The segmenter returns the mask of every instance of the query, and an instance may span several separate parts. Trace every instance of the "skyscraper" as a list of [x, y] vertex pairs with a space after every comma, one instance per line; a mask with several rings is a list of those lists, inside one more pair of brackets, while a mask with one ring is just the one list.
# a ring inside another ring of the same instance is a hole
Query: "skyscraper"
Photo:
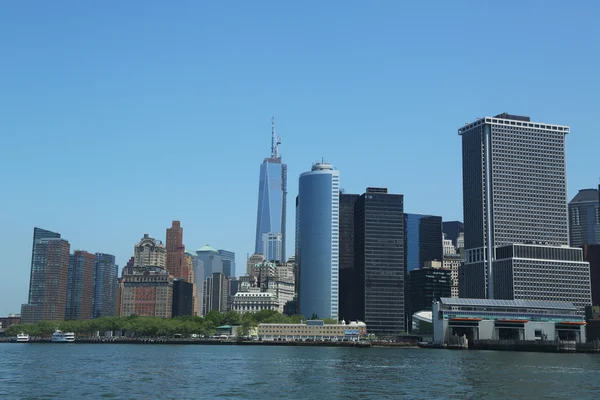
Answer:
[[282, 235], [278, 233], [264, 233], [262, 239], [263, 244], [261, 253], [263, 254], [268, 261], [275, 262], [282, 262], [281, 254], [283, 245], [282, 239]]
[[407, 271], [424, 267], [424, 262], [436, 260], [441, 261], [443, 256], [442, 225], [442, 221], [441, 217], [437, 216], [417, 214], [405, 214], [406, 238], [406, 255]]
[[96, 253], [95, 256], [96, 261], [95, 266], [94, 310], [94, 318], [105, 316], [116, 316], [116, 301], [118, 277], [118, 265], [115, 264], [115, 256], [103, 253]]
[[96, 260], [95, 254], [92, 254], [85, 251], [77, 250], [70, 256], [67, 289], [67, 296], [65, 316], [66, 319], [75, 320], [91, 319], [93, 315], [94, 288]]
[[565, 136], [571, 129], [567, 126], [531, 122], [529, 117], [509, 115], [505, 113], [492, 117], [484, 117], [459, 129], [458, 133], [462, 136], [465, 263], [461, 268], [459, 283], [461, 297], [539, 300], [558, 300], [571, 302], [580, 308], [591, 303], [589, 263], [584, 262], [581, 249], [569, 248], [566, 182]]
[[595, 189], [585, 189], [579, 190], [578, 194], [569, 202], [569, 227], [570, 245], [574, 247], [589, 244], [595, 244], [600, 243], [600, 222], [599, 199], [599, 191]]
[[187, 282], [189, 277], [189, 272], [185, 262], [185, 248], [183, 244], [183, 229], [180, 224], [180, 221], [172, 221], [172, 228], [167, 228], [166, 233], [166, 268], [170, 274], [177, 278], [181, 278]]
[[211, 276], [214, 273], [223, 273], [223, 262], [221, 257], [218, 251], [209, 245], [205, 245], [196, 251], [197, 258], [203, 263], [203, 269], [204, 275], [202, 279], [204, 280]]
[[452, 241], [453, 246], [456, 248], [460, 248], [459, 238], [464, 231], [464, 224], [459, 221], [447, 221], [442, 223], [443, 232], [446, 238]]
[[282, 241], [281, 258], [276, 261], [285, 262], [286, 224], [287, 178], [287, 165], [283, 164], [279, 152], [279, 145], [281, 142], [279, 137], [275, 138], [274, 123], [272, 119], [272, 133], [271, 156], [264, 159], [260, 169], [258, 203], [257, 221], [255, 243], [255, 253], [261, 253], [263, 250], [263, 234], [276, 233], [282, 234]]
[[364, 284], [359, 277], [355, 261], [355, 205], [360, 196], [357, 194], [348, 194], [340, 192], [339, 243], [339, 318], [345, 320], [356, 320], [360, 319], [360, 312], [363, 302], [361, 299], [364, 298]]
[[134, 267], [153, 266], [157, 266], [162, 268], [166, 268], [166, 247], [162, 242], [148, 236], [148, 234], [144, 234], [143, 238], [134, 246]]
[[236, 276], [235, 263], [235, 253], [227, 250], [220, 249], [218, 252], [221, 258], [223, 266], [223, 274], [228, 278]]
[[31, 273], [28, 303], [22, 305], [22, 323], [36, 323], [42, 320], [64, 320], [66, 304], [70, 245], [68, 241], [60, 238], [60, 234], [40, 229], [35, 227], [32, 254]]
[[339, 172], [333, 169], [332, 165], [324, 163], [315, 163], [309, 172], [301, 173], [299, 180], [299, 191], [297, 203], [297, 241], [298, 245], [296, 259], [300, 274], [299, 297], [300, 313], [308, 318], [315, 316], [322, 318], [338, 318], [338, 310], [339, 228]]

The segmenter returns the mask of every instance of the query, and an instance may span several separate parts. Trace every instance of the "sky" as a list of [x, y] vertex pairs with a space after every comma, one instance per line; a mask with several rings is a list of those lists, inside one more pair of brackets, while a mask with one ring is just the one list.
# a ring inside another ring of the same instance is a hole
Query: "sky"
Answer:
[[20, 312], [20, 305], [27, 301], [33, 228], [37, 226], [61, 233], [75, 249], [114, 254], [120, 267], [133, 255], [133, 246], [146, 233], [163, 241], [172, 220], [181, 220], [186, 248], [194, 250], [206, 244], [236, 252], [238, 275], [245, 270], [245, 259], [254, 247], [260, 163], [270, 154], [270, 117], [275, 116], [277, 133], [282, 136], [281, 154], [288, 167], [288, 248], [291, 256], [294, 242], [294, 201], [298, 188], [298, 176], [323, 157], [340, 171], [340, 183], [347, 193], [362, 193], [367, 186], [380, 186], [405, 196], [405, 212], [441, 215], [444, 220], [462, 220], [462, 189], [461, 142], [456, 130], [465, 123], [504, 112], [531, 116], [531, 120], [572, 126], [567, 139], [568, 194], [570, 199], [581, 189], [598, 185], [600, 62], [600, 3], [592, 1], [570, 2], [555, 1], [457, 2], [340, 1], [312, 2], [250, 1], [207, 2], [195, 1], [117, 1], [87, 2], [58, 0], [50, 2], [3, 2], [0, 8], [0, 183], [0, 316]]

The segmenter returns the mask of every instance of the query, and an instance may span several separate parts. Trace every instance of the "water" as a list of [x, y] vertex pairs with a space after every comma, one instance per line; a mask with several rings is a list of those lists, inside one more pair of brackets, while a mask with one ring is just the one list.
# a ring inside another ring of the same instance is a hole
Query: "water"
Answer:
[[270, 347], [262, 346], [43, 344], [0, 344], [0, 399], [283, 399], [468, 399], [600, 399], [600, 354], [557, 354], [423, 349]]

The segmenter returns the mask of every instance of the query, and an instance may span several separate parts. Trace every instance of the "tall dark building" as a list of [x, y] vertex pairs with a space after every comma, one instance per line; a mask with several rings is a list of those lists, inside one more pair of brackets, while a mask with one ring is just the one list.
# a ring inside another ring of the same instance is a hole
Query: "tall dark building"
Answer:
[[591, 245], [583, 245], [583, 255], [584, 261], [589, 262], [590, 266], [591, 289], [592, 293], [592, 305], [596, 306], [600, 306], [600, 244], [595, 244]]
[[461, 233], [464, 233], [464, 224], [459, 221], [447, 221], [442, 223], [442, 229], [447, 239], [451, 240], [455, 248], [459, 248], [458, 239]]
[[361, 316], [358, 312], [360, 305], [359, 298], [364, 297], [364, 284], [356, 277], [355, 258], [355, 204], [361, 195], [340, 193], [339, 240], [339, 246], [340, 250], [339, 259], [340, 290], [339, 297], [339, 318], [345, 320], [357, 320]]
[[66, 308], [70, 245], [68, 241], [61, 239], [60, 234], [35, 228], [33, 246], [30, 285], [28, 303], [21, 306], [22, 323], [36, 323], [42, 320], [64, 320]]
[[96, 253], [94, 299], [94, 318], [105, 316], [116, 316], [116, 302], [118, 283], [118, 265], [115, 264], [115, 256], [103, 253]]
[[439, 301], [441, 297], [451, 297], [451, 289], [452, 285], [451, 270], [438, 268], [424, 267], [409, 272], [409, 290], [410, 318], [416, 312], [426, 310], [431, 310], [433, 301]]
[[406, 330], [405, 317], [405, 292], [404, 227], [403, 195], [395, 194], [388, 194], [386, 188], [367, 188], [366, 192], [357, 199], [355, 209], [355, 265], [356, 273], [354, 277], [365, 291], [356, 293], [358, 306], [357, 319], [364, 321], [369, 327], [369, 331], [380, 337], [388, 337], [395, 336]]
[[423, 267], [426, 261], [442, 260], [443, 256], [442, 225], [442, 218], [438, 216], [415, 214], [405, 214], [405, 258], [407, 271]]
[[569, 238], [571, 246], [580, 246], [588, 244], [595, 244], [600, 243], [600, 223], [599, 194], [598, 189], [585, 189], [579, 190], [578, 194], [570, 201], [568, 206], [569, 210]]
[[71, 320], [81, 320], [93, 318], [93, 307], [96, 260], [95, 255], [84, 251], [77, 250], [70, 256], [69, 263], [67, 290], [67, 297], [65, 314], [65, 318]]
[[212, 274], [204, 281], [204, 299], [203, 303], [204, 311], [203, 315], [206, 315], [212, 311], [223, 312], [227, 312], [228, 294], [228, 281], [224, 274], [217, 272]]
[[189, 283], [182, 279], [175, 279], [173, 282], [173, 290], [172, 313], [172, 317], [183, 316], [189, 316], [193, 315], [193, 283]]

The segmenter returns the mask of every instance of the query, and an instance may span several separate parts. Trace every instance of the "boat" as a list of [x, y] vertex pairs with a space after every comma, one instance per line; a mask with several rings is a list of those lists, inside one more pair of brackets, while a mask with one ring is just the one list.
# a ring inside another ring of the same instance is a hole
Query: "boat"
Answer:
[[72, 332], [63, 332], [57, 329], [56, 329], [52, 336], [51, 341], [51, 342], [62, 343], [71, 343], [75, 341], [75, 334]]
[[19, 343], [24, 343], [29, 342], [30, 338], [29, 335], [22, 333], [18, 334], [17, 333], [16, 340]]

